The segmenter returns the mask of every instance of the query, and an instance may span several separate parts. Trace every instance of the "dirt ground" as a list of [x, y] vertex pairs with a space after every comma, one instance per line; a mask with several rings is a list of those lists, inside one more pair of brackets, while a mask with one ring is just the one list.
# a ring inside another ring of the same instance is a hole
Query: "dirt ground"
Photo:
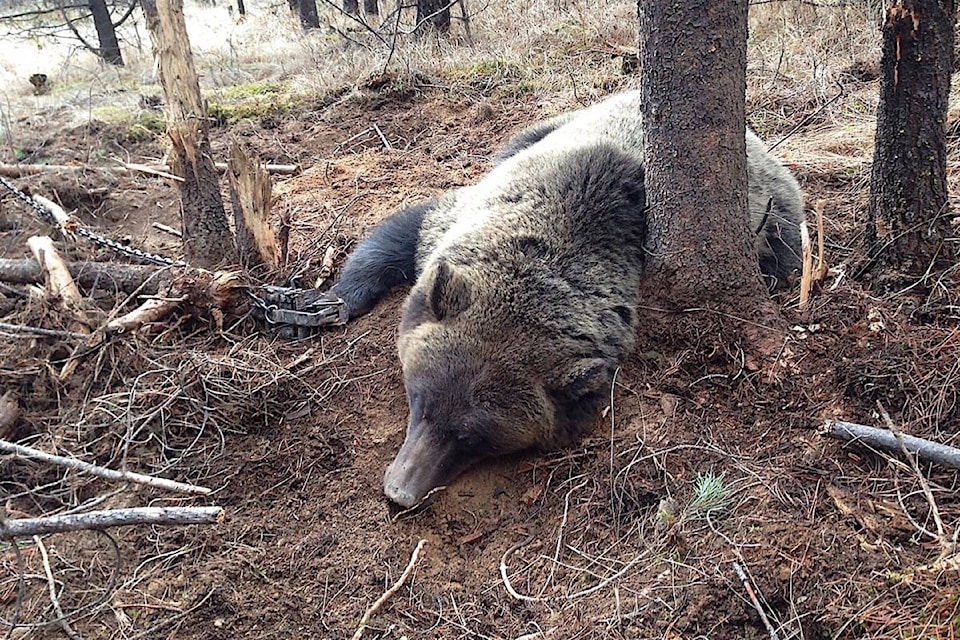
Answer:
[[[7, 517], [43, 515], [100, 499], [99, 506], [221, 505], [227, 514], [220, 525], [186, 527], [130, 527], [106, 533], [62, 534], [45, 539], [64, 611], [92, 607], [68, 623], [84, 638], [340, 638], [352, 636], [366, 610], [399, 578], [419, 540], [426, 540], [412, 575], [371, 619], [365, 638], [764, 638], [808, 638], [954, 638], [960, 629], [956, 554], [936, 563], [960, 526], [956, 472], [907, 463], [826, 439], [816, 431], [827, 417], [878, 425], [880, 405], [905, 432], [957, 445], [960, 353], [955, 280], [946, 280], [952, 299], [896, 289], [887, 295], [836, 275], [829, 277], [807, 310], [798, 311], [795, 291], [777, 297], [788, 327], [777, 366], [757, 372], [743, 367], [738, 345], [715, 345], [708, 335], [684, 344], [644, 343], [618, 373], [611, 405], [582, 444], [560, 452], [534, 453], [486, 463], [468, 472], [423, 512], [399, 515], [382, 497], [381, 475], [402, 442], [407, 408], [394, 344], [403, 291], [352, 324], [295, 344], [248, 333], [244, 322], [215, 333], [203, 318], [115, 339], [82, 359], [77, 371], [62, 383], [56, 376], [78, 341], [6, 334], [0, 369], [0, 389], [17, 389], [24, 410], [13, 437], [43, 448], [215, 488], [206, 498], [187, 498], [141, 487], [116, 492], [117, 485], [11, 458], [0, 459], [0, 484], [7, 495]], [[303, 175], [278, 181], [276, 211], [292, 220], [290, 267], [309, 284], [328, 245], [335, 248], [338, 268], [356, 241], [399, 205], [473, 181], [488, 168], [490, 155], [507, 134], [571, 104], [552, 99], [419, 85], [368, 87], [331, 104], [303, 105], [291, 118], [251, 121], [214, 133], [216, 154], [237, 138], [271, 161], [301, 163]], [[171, 256], [177, 241], [150, 228], [149, 222], [177, 223], [177, 191], [157, 179], [89, 174], [72, 183], [51, 176], [17, 181], [39, 193], [52, 193], [92, 227]], [[828, 260], [837, 266], [849, 257], [857, 240], [856, 214], [865, 198], [863, 171], [824, 173], [780, 153], [797, 170], [809, 202], [829, 201]], [[0, 576], [0, 616], [34, 624], [55, 619], [38, 546], [22, 540], [23, 594], [15, 554], [6, 546]], [[52, 164], [83, 160], [74, 152], [100, 144], [142, 162], [162, 156], [159, 143], [125, 141], [119, 131], [81, 129], [50, 137], [39, 152]], [[62, 329], [68, 320], [52, 303], [0, 289], [4, 322]], [[24, 257], [26, 238], [44, 227], [6, 196], [0, 200], [2, 257]], [[68, 632], [56, 624], [15, 630], [12, 637], [60, 637]], [[70, 258], [109, 258], [75, 242], [57, 242]], [[704, 504], [704, 483], [721, 476], [725, 492]], [[103, 318], [122, 297], [102, 295], [92, 315]]]

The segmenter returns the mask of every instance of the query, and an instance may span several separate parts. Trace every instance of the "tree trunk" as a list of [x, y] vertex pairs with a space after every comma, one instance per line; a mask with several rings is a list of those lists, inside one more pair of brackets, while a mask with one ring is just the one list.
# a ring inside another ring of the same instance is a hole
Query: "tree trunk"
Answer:
[[245, 7], [244, 0], [237, 0], [237, 6], [238, 12], [240, 16], [244, 16], [246, 15], [246, 11]]
[[364, 0], [364, 10], [366, 14], [375, 15], [379, 15], [379, 9], [378, 0]]
[[304, 29], [319, 29], [319, 18], [316, 4], [316, 0], [298, 0], [298, 7], [301, 24]]
[[112, 19], [105, 0], [89, 0], [88, 5], [92, 15], [99, 42], [97, 53], [100, 58], [110, 64], [118, 66], [124, 66], [123, 60]]
[[343, 0], [342, 7], [343, 12], [349, 15], [357, 15], [359, 12], [359, 5], [358, 0]]
[[[777, 317], [761, 279], [748, 221], [745, 134], [745, 81], [748, 1], [744, 0], [639, 0], [641, 83], [645, 137], [645, 180], [649, 209], [647, 274], [643, 290], [650, 306], [669, 309], [706, 308], [722, 312], [711, 316], [733, 325], [725, 325], [727, 342], [746, 338], [752, 350], [765, 353], [773, 345], [753, 327]], [[686, 331], [679, 324], [691, 321], [701, 326], [688, 329], [700, 332], [707, 317], [686, 315], [659, 322], [668, 330]]]
[[168, 132], [172, 145], [169, 161], [171, 172], [182, 177], [185, 181], [177, 183], [180, 188], [184, 252], [187, 262], [197, 267], [214, 268], [225, 263], [236, 263], [236, 252], [221, 197], [218, 172], [212, 158], [209, 140], [209, 127], [204, 102], [201, 96], [183, 16], [182, 0], [141, 0], [160, 68], [160, 77], [169, 111]]
[[425, 33], [430, 25], [439, 33], [445, 33], [449, 32], [451, 19], [450, 9], [448, 0], [417, 0], [417, 32], [421, 34]]
[[956, 5], [953, 0], [896, 0], [889, 9], [883, 31], [880, 97], [866, 234], [867, 249], [870, 257], [912, 274], [924, 273], [932, 264], [952, 262], [955, 252], [945, 240], [951, 233], [947, 212], [946, 159], [946, 123], [952, 66]]

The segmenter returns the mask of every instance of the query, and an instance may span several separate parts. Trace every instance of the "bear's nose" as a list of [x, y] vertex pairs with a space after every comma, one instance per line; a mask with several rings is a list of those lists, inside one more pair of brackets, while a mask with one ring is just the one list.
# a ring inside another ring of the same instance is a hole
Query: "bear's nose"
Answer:
[[411, 508], [418, 502], [418, 498], [410, 492], [401, 487], [396, 483], [386, 482], [384, 486], [384, 493], [391, 501], [404, 508]]

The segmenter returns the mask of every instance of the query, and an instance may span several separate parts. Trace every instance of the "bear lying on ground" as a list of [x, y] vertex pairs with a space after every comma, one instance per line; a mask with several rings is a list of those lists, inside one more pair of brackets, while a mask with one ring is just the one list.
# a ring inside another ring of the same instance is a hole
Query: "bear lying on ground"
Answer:
[[[508, 143], [491, 171], [478, 183], [402, 210], [383, 222], [353, 251], [333, 292], [344, 299], [350, 318], [368, 311], [396, 285], [413, 284], [403, 310], [398, 342], [410, 412], [405, 442], [384, 476], [384, 490], [392, 501], [408, 508], [479, 460], [531, 448], [552, 449], [575, 441], [596, 417], [609, 395], [614, 370], [634, 346], [639, 286], [643, 271], [646, 224], [640, 93], [632, 91], [532, 127]], [[796, 181], [749, 130], [746, 138], [751, 226], [762, 273], [776, 284], [784, 282], [799, 264], [799, 223], [803, 217], [802, 196]]]

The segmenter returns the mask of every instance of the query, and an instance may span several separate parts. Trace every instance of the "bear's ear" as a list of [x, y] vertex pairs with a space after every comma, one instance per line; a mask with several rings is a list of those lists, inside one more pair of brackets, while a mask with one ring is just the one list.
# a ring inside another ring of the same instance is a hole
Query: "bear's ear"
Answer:
[[428, 305], [433, 315], [438, 321], [455, 317], [469, 307], [471, 300], [470, 286], [465, 278], [443, 258], [439, 258], [430, 273], [426, 288]]
[[574, 400], [602, 393], [608, 393], [616, 365], [613, 360], [602, 358], [582, 358], [571, 363], [565, 372], [561, 373], [557, 382], [556, 391], [565, 396], [567, 400]]

